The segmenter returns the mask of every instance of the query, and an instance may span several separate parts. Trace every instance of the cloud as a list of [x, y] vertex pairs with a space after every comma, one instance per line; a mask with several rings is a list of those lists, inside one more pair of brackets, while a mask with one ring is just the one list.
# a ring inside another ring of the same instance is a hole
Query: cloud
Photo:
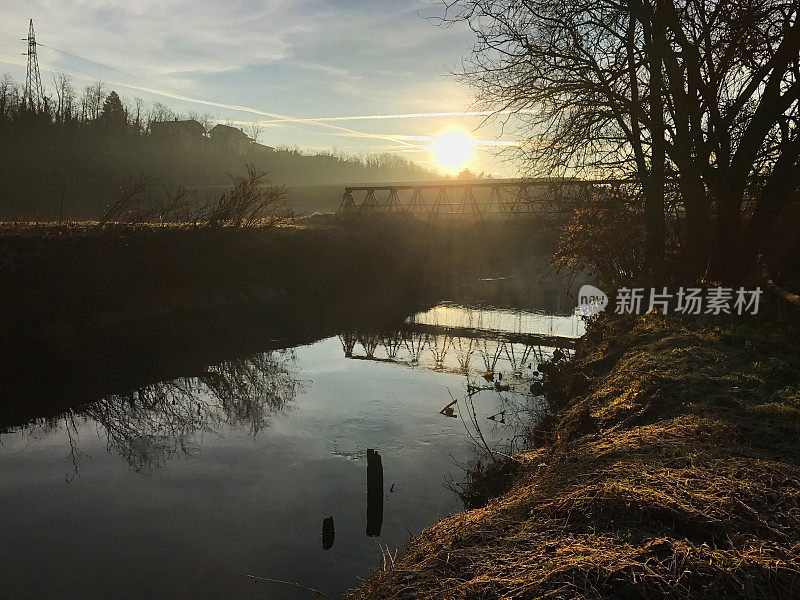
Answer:
[[80, 0], [76, 2], [51, 2], [44, 0], [7, 0], [4, 4], [4, 17], [0, 33], [21, 36], [27, 31], [27, 17], [35, 18], [38, 39], [44, 44], [130, 70], [133, 74], [170, 77], [176, 74], [218, 72], [240, 69], [249, 64], [268, 64], [291, 56], [297, 39], [311, 35], [318, 27], [315, 21], [296, 9], [295, 4], [285, 0], [248, 1], [234, 0], [223, 2], [207, 0], [148, 0], [126, 1]]
[[[464, 28], [437, 28], [418, 16], [418, 11], [437, 12], [429, 0], [225, 0], [69, 0], [4, 0], [0, 32], [0, 62], [11, 63], [15, 74], [24, 78], [24, 68], [20, 68], [28, 17], [35, 19], [38, 41], [44, 45], [39, 56], [43, 72], [55, 69], [107, 82], [108, 88], [125, 86], [136, 91], [168, 98], [172, 106], [184, 111], [189, 103], [208, 106], [219, 120], [231, 118], [250, 123], [249, 116], [280, 127], [268, 127], [269, 144], [307, 144], [319, 147], [335, 139], [348, 140], [350, 150], [371, 151], [382, 141], [410, 151], [422, 143], [401, 137], [434, 135], [441, 125], [477, 125], [485, 113], [469, 110], [469, 91], [441, 74], [469, 48], [469, 32]], [[391, 129], [379, 124], [393, 120]], [[349, 133], [347, 138], [328, 134]]]

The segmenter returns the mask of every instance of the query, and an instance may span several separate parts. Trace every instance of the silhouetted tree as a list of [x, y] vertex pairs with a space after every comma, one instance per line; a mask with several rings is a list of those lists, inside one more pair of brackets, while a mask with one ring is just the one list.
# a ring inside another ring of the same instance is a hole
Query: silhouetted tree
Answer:
[[121, 131], [127, 127], [128, 121], [127, 113], [119, 97], [115, 91], [111, 91], [105, 99], [98, 120], [101, 125], [109, 129], [113, 129]]
[[82, 115], [83, 121], [94, 121], [99, 117], [105, 95], [104, 84], [99, 81], [85, 87], [81, 100]]
[[13, 119], [20, 101], [19, 96], [19, 87], [16, 83], [10, 76], [6, 74], [0, 80], [0, 121]]
[[460, 0], [446, 3], [445, 23], [467, 22], [477, 35], [472, 55], [457, 74], [474, 87], [478, 99], [488, 108], [516, 114], [520, 135], [528, 141], [518, 149], [531, 167], [545, 174], [590, 173], [596, 176], [631, 176], [638, 182], [643, 193], [648, 256], [652, 264], [660, 259], [664, 245], [664, 189], [668, 172], [676, 177], [686, 223], [686, 247], [697, 268], [704, 268], [711, 254], [711, 208], [716, 209], [715, 233], [717, 264], [736, 260], [742, 225], [742, 208], [747, 195], [756, 202], [755, 228], [763, 233], [781, 212], [775, 191], [765, 185], [755, 190], [753, 183], [765, 175], [776, 185], [789, 180], [778, 172], [797, 170], [797, 115], [800, 96], [800, 7], [795, 0], [565, 0]]
[[496, 2], [469, 0], [450, 5], [445, 20], [467, 21], [478, 36], [471, 59], [466, 60], [459, 76], [475, 87], [479, 100], [491, 109], [498, 108], [516, 113], [521, 123], [520, 134], [529, 141], [519, 148], [526, 162], [537, 175], [584, 174], [603, 177], [636, 177], [644, 194], [647, 219], [649, 259], [657, 263], [664, 253], [664, 194], [663, 121], [659, 79], [661, 68], [652, 7], [633, 2], [574, 0], [564, 2], [507, 0]]
[[53, 82], [56, 98], [55, 104], [53, 108], [54, 112], [54, 118], [57, 123], [65, 123], [74, 119], [74, 115], [76, 94], [72, 82], [71, 78], [68, 74], [61, 72], [53, 73]]

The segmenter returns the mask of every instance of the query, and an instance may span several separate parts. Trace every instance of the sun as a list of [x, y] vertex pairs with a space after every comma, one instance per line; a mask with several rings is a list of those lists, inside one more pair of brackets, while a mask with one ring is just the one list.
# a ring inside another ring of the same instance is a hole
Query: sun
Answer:
[[459, 130], [449, 130], [440, 134], [433, 139], [432, 148], [437, 163], [443, 168], [450, 171], [458, 171], [464, 168], [467, 163], [472, 159], [472, 155], [474, 144], [472, 139], [465, 133]]

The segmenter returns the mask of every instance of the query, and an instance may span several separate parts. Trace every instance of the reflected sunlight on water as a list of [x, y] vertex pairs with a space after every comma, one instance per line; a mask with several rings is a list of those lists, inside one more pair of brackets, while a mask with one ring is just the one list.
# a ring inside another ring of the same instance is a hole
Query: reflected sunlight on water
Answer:
[[448, 303], [444, 303], [428, 310], [409, 317], [407, 322], [419, 323], [447, 327], [465, 327], [483, 330], [516, 333], [553, 335], [571, 337], [581, 337], [585, 331], [585, 324], [578, 314], [562, 315], [553, 315], [540, 312], [490, 308], [474, 308]]

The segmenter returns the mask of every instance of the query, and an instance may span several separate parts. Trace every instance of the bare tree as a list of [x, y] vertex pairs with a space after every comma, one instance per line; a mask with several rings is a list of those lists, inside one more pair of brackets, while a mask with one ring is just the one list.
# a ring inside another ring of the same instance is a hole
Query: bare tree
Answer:
[[467, 21], [478, 37], [471, 56], [457, 74], [474, 87], [479, 102], [487, 108], [514, 115], [513, 121], [506, 119], [503, 126], [512, 126], [525, 141], [518, 150], [528, 169], [537, 175], [582, 175], [637, 178], [645, 194], [649, 254], [652, 261], [660, 261], [664, 251], [664, 134], [660, 82], [661, 66], [651, 21], [653, 9], [612, 0], [575, 0], [564, 2], [503, 0], [499, 2], [476, 0], [450, 4], [444, 21]]
[[17, 110], [20, 100], [20, 92], [18, 84], [13, 79], [10, 75], [6, 74], [0, 80], [0, 120], [5, 119], [10, 119]]
[[[792, 0], [732, 1], [700, 2], [696, 0], [685, 0], [680, 3], [664, 2], [664, 19], [672, 50], [666, 55], [665, 70], [668, 85], [665, 96], [674, 142], [670, 148], [670, 156], [689, 186], [684, 192], [685, 199], [699, 205], [703, 224], [708, 221], [707, 209], [713, 203], [716, 214], [716, 244], [719, 257], [737, 260], [742, 222], [742, 207], [748, 188], [761, 175], [772, 172], [782, 178], [778, 155], [787, 153], [784, 161], [797, 162], [797, 145], [789, 141], [796, 136], [796, 118], [800, 93], [800, 5]], [[773, 199], [762, 194], [757, 203], [773, 203]], [[777, 136], [784, 140], [776, 146], [769, 141]], [[766, 152], [771, 157], [759, 166], [759, 160]]]
[[206, 217], [208, 224], [214, 226], [225, 225], [237, 227], [244, 226], [272, 226], [288, 212], [287, 191], [284, 186], [272, 186], [266, 172], [257, 170], [253, 165], [248, 165], [246, 175], [232, 176], [232, 188], [209, 206]]
[[103, 82], [98, 81], [85, 87], [81, 101], [83, 119], [87, 121], [94, 121], [99, 117], [105, 96], [105, 88]]
[[154, 102], [150, 109], [148, 116], [148, 129], [151, 124], [158, 122], [169, 121], [177, 119], [177, 114], [171, 109], [162, 103]]
[[143, 122], [144, 114], [143, 116], [144, 101], [139, 97], [135, 97], [134, 100], [133, 106], [128, 109], [128, 114], [133, 115], [133, 123], [132, 123], [134, 130], [137, 135], [141, 135], [143, 128]]
[[258, 142], [260, 138], [261, 134], [263, 130], [263, 126], [259, 121], [254, 121], [247, 127], [247, 132], [250, 137], [253, 141]]
[[[630, 176], [639, 182], [644, 196], [648, 254], [652, 263], [663, 253], [664, 187], [668, 173], [679, 183], [686, 222], [686, 245], [697, 266], [706, 264], [710, 250], [712, 205], [716, 210], [716, 256], [720, 264], [732, 256], [740, 235], [743, 200], [756, 176], [773, 173], [783, 155], [786, 170], [796, 169], [796, 116], [800, 87], [800, 24], [797, 1], [788, 0], [569, 0], [555, 3], [548, 0], [459, 0], [446, 4], [445, 23], [467, 22], [477, 36], [473, 51], [457, 74], [474, 87], [479, 103], [506, 116], [503, 125], [514, 127], [526, 142], [518, 149], [529, 168], [542, 174], [587, 173], [608, 176]], [[775, 218], [775, 202], [762, 195], [757, 204], [770, 203], [760, 220], [766, 222]]]
[[72, 79], [68, 74], [61, 72], [56, 72], [52, 75], [56, 98], [55, 113], [54, 115], [56, 122], [63, 123], [73, 120], [75, 107], [76, 93], [72, 83]]

